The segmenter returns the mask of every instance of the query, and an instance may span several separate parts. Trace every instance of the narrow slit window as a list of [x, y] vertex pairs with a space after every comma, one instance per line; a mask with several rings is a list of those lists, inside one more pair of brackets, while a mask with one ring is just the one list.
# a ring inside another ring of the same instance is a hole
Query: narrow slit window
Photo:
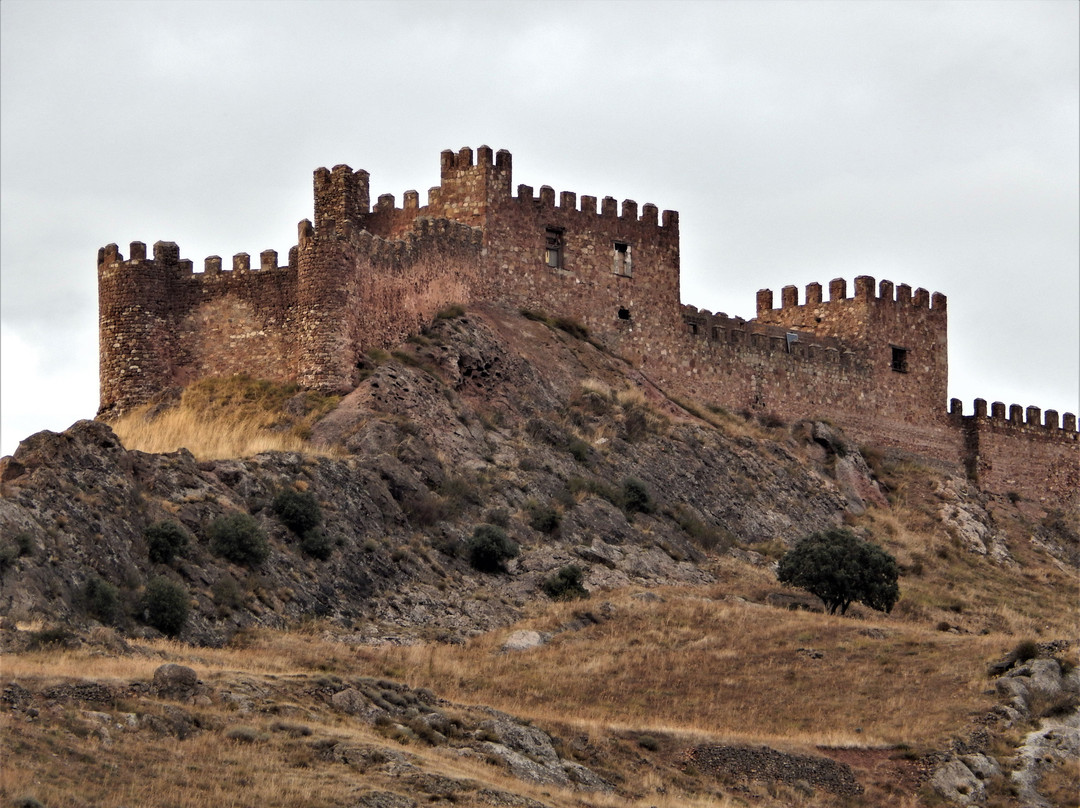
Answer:
[[548, 267], [559, 269], [563, 268], [564, 240], [563, 242], [564, 232], [562, 228], [548, 227], [546, 230], [545, 262]]
[[626, 242], [616, 241], [614, 244], [614, 259], [613, 270], [615, 274], [627, 277], [632, 277], [631, 245]]
[[908, 373], [908, 349], [894, 346], [892, 346], [892, 357], [891, 368], [893, 372]]

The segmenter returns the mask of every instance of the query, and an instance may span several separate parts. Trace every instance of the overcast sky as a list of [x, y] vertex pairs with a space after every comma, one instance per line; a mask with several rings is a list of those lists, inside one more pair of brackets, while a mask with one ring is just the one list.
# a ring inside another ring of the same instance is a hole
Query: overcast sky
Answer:
[[371, 172], [372, 197], [436, 185], [440, 150], [485, 144], [514, 153], [514, 182], [635, 201], [681, 211], [683, 302], [752, 318], [755, 290], [811, 282], [867, 274], [949, 295], [950, 391], [970, 413], [973, 398], [1078, 411], [1080, 184], [1080, 3], [1053, 2], [601, 2], [491, 3], [263, 2], [64, 2], [5, 0], [0, 5], [0, 274], [2, 341], [0, 453], [7, 454], [27, 435], [95, 415], [97, 404], [96, 250], [108, 243], [172, 241], [200, 267], [204, 256], [276, 249], [283, 257], [296, 240], [296, 222], [312, 215], [312, 170], [342, 162]]

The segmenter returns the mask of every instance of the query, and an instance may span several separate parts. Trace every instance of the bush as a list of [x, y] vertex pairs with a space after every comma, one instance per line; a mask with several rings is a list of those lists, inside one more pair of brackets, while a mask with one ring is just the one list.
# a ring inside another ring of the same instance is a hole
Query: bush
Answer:
[[235, 563], [256, 566], [266, 559], [269, 554], [269, 546], [265, 533], [253, 517], [244, 513], [235, 513], [228, 516], [219, 517], [213, 520], [207, 530], [211, 548], [213, 552]]
[[307, 532], [318, 526], [322, 521], [322, 515], [320, 506], [314, 495], [309, 492], [302, 492], [289, 488], [281, 491], [275, 496], [271, 506], [274, 512], [289, 529], [298, 536], [302, 536]]
[[569, 565], [562, 568], [555, 574], [546, 578], [542, 585], [544, 592], [554, 600], [569, 600], [589, 597], [589, 593], [583, 586], [584, 571], [578, 565]]
[[326, 560], [331, 557], [333, 550], [333, 542], [325, 532], [319, 529], [311, 529], [304, 533], [300, 543], [301, 549], [308, 555], [319, 560]]
[[891, 555], [876, 545], [862, 540], [846, 529], [834, 528], [803, 538], [780, 559], [777, 573], [779, 581], [809, 591], [824, 602], [830, 614], [834, 614], [838, 608], [843, 615], [852, 601], [858, 601], [876, 610], [889, 612], [899, 597], [897, 563]]
[[538, 503], [532, 502], [527, 507], [529, 515], [529, 523], [532, 528], [543, 533], [553, 534], [558, 531], [560, 524], [561, 518], [557, 510], [549, 505], [542, 505]]
[[1, 573], [12, 567], [19, 556], [18, 548], [13, 544], [5, 543], [0, 545], [0, 573]]
[[86, 582], [83, 593], [87, 612], [103, 624], [116, 624], [122, 616], [122, 611], [119, 588], [95, 575], [90, 577]]
[[144, 534], [147, 543], [149, 559], [156, 563], [169, 563], [176, 554], [181, 556], [188, 543], [188, 534], [186, 530], [174, 521], [165, 520], [152, 524], [145, 529]]
[[32, 534], [24, 531], [16, 534], [11, 541], [0, 545], [0, 573], [12, 566], [18, 557], [33, 556], [34, 543]]
[[1025, 662], [1039, 657], [1039, 646], [1034, 640], [1026, 639], [1019, 642], [1013, 650], [1012, 655], [1012, 659], [1017, 663]]
[[518, 555], [519, 549], [517, 543], [510, 539], [503, 529], [494, 525], [487, 524], [476, 527], [472, 536], [466, 543], [465, 549], [471, 565], [477, 570], [485, 572], [497, 572], [503, 570], [505, 561]]
[[188, 593], [184, 586], [165, 577], [156, 577], [147, 584], [143, 599], [143, 618], [146, 623], [168, 635], [174, 636], [180, 633], [187, 621], [190, 606]]
[[577, 462], [583, 464], [588, 464], [591, 458], [592, 452], [591, 446], [585, 441], [579, 438], [572, 438], [568, 446], [568, 451]]
[[628, 477], [623, 482], [623, 506], [627, 513], [651, 513], [654, 508], [646, 484], [638, 478]]

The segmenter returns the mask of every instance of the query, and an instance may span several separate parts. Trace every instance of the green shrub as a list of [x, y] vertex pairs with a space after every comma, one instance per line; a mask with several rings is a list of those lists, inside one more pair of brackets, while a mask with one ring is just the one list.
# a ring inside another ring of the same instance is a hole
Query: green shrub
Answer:
[[557, 532], [560, 526], [561, 517], [558, 511], [549, 505], [543, 505], [532, 501], [527, 507], [529, 518], [529, 523], [532, 528], [543, 533], [553, 534]]
[[216, 518], [209, 525], [207, 533], [212, 551], [221, 556], [235, 563], [256, 566], [266, 559], [269, 554], [269, 546], [265, 533], [253, 517], [244, 513], [236, 513]]
[[0, 573], [2, 573], [14, 565], [19, 556], [18, 548], [13, 543], [6, 543], [0, 544]]
[[471, 564], [475, 569], [485, 572], [497, 572], [503, 570], [505, 561], [518, 555], [519, 549], [517, 543], [510, 539], [503, 529], [495, 525], [485, 524], [476, 527], [472, 536], [466, 541], [465, 550]]
[[88, 578], [84, 587], [83, 594], [87, 612], [92, 616], [104, 624], [116, 624], [122, 616], [122, 609], [119, 588], [95, 575]]
[[181, 584], [164, 577], [156, 577], [147, 584], [143, 599], [143, 618], [146, 623], [168, 635], [174, 636], [180, 633], [187, 621], [190, 607], [190, 599], [186, 588]]
[[314, 495], [309, 492], [300, 492], [290, 487], [279, 492], [275, 497], [271, 506], [274, 512], [289, 529], [298, 536], [302, 536], [306, 533], [319, 525], [322, 521], [322, 514], [320, 506]]
[[569, 565], [562, 568], [556, 573], [544, 580], [542, 587], [545, 593], [554, 600], [569, 600], [589, 597], [589, 593], [583, 586], [584, 571], [578, 565]]
[[331, 557], [333, 550], [333, 542], [325, 532], [317, 528], [311, 529], [304, 533], [300, 543], [301, 549], [308, 555], [319, 560], [326, 560]]
[[808, 591], [822, 600], [831, 615], [838, 610], [843, 615], [851, 602], [858, 601], [873, 609], [889, 612], [899, 597], [897, 563], [891, 555], [876, 545], [861, 539], [847, 529], [834, 528], [808, 536], [801, 540], [780, 559], [777, 574], [779, 581]]
[[450, 517], [452, 510], [449, 503], [443, 498], [424, 489], [415, 492], [411, 492], [403, 495], [399, 505], [413, 527], [430, 527]]
[[646, 483], [635, 477], [628, 477], [623, 481], [622, 488], [623, 506], [627, 513], [651, 513], [654, 508]]
[[152, 524], [145, 529], [144, 534], [147, 543], [149, 559], [156, 563], [168, 563], [177, 555], [182, 555], [188, 543], [188, 533], [183, 527], [170, 519]]
[[650, 751], [656, 751], [659, 747], [659, 742], [655, 737], [647, 735], [643, 735], [638, 737], [637, 741], [639, 746]]
[[25, 531], [21, 531], [14, 536], [12, 540], [18, 552], [18, 557], [29, 557], [33, 555], [34, 549], [34, 542], [33, 535], [29, 532]]
[[579, 438], [572, 438], [568, 446], [568, 451], [578, 463], [586, 464], [590, 461], [592, 453], [592, 447], [585, 441]]
[[13, 536], [9, 542], [4, 542], [0, 547], [0, 573], [11, 567], [18, 558], [26, 556], [32, 556], [34, 547], [33, 536], [28, 532], [22, 531]]

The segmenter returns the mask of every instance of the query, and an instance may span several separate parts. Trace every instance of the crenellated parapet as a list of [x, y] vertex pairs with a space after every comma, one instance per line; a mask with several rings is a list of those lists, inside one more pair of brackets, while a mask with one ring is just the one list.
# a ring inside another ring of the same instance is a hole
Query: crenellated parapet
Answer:
[[691, 339], [719, 350], [750, 351], [765, 356], [778, 357], [783, 356], [799, 362], [849, 366], [854, 362], [854, 354], [841, 340], [805, 331], [799, 331], [759, 322], [698, 309], [691, 305], [683, 305], [682, 310], [682, 322], [684, 333]]
[[1058, 411], [994, 402], [988, 406], [984, 399], [974, 399], [974, 413], [964, 416], [962, 403], [956, 398], [950, 401], [950, 420], [963, 437], [963, 464], [969, 476], [987, 491], [1042, 503], [1050, 507], [1080, 504], [1080, 436], [1077, 431], [1077, 416], [1069, 411], [1059, 418]]
[[1077, 418], [1074, 413], [1067, 412], [1060, 416], [1058, 411], [1051, 409], [1044, 410], [1035, 406], [1022, 406], [1014, 403], [1006, 407], [1005, 403], [997, 401], [988, 406], [986, 399], [976, 398], [973, 403], [973, 413], [966, 417], [963, 412], [963, 403], [954, 397], [950, 402], [950, 415], [953, 419], [966, 421], [980, 428], [984, 427], [1007, 431], [1013, 431], [1017, 434], [1042, 436], [1073, 442], [1078, 441]]
[[828, 299], [824, 299], [822, 283], [807, 284], [801, 304], [798, 288], [792, 284], [781, 289], [780, 308], [774, 307], [774, 292], [770, 289], [761, 289], [757, 294], [757, 318], [766, 321], [783, 321], [789, 323], [819, 324], [842, 313], [874, 306], [887, 311], [911, 309], [928, 316], [943, 316], [948, 308], [946, 295], [920, 288], [914, 290], [907, 284], [896, 285], [891, 281], [882, 279], [875, 289], [875, 279], [870, 276], [858, 276], [854, 279], [853, 294], [849, 295], [847, 281], [842, 278], [833, 279], [828, 286]]
[[557, 217], [580, 214], [576, 221], [602, 226], [607, 223], [614, 225], [631, 223], [678, 232], [679, 219], [677, 211], [664, 210], [661, 217], [656, 205], [648, 202], [639, 209], [637, 201], [624, 199], [621, 204], [613, 197], [607, 196], [599, 200], [596, 196], [584, 195], [579, 196], [574, 192], [564, 191], [559, 193], [556, 201], [556, 191], [550, 186], [541, 186], [538, 196], [532, 187], [523, 184], [517, 186], [517, 195], [513, 198], [517, 204], [535, 209], [539, 213]]

